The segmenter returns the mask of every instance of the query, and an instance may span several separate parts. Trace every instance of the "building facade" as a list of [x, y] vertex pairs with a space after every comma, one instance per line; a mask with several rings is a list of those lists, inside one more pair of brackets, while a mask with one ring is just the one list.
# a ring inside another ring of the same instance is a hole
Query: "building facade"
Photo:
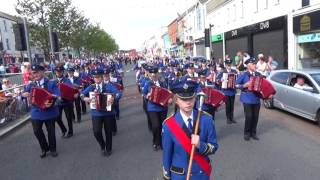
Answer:
[[307, 1], [303, 0], [300, 4], [297, 4], [297, 8], [288, 15], [288, 26], [289, 52], [288, 50], [289, 56], [289, 68], [293, 68], [297, 69], [308, 68], [308, 69], [313, 68], [319, 69], [320, 67], [320, 13], [320, 0], [313, 0]]

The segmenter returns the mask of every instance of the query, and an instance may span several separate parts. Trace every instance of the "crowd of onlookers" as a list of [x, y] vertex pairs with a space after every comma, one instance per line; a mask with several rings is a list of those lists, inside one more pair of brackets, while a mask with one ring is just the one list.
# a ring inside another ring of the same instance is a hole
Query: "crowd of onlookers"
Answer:
[[[278, 65], [279, 65], [277, 61], [273, 59], [272, 55], [266, 56], [265, 55], [261, 53], [259, 54], [258, 54], [256, 58], [257, 60], [257, 71], [261, 73], [262, 75], [267, 76], [274, 70], [277, 69]], [[243, 52], [239, 51], [240, 52], [237, 52], [235, 57], [233, 58], [232, 59], [229, 55], [225, 55], [225, 60], [232, 60], [232, 68], [237, 70], [239, 72], [244, 71], [246, 68], [246, 66], [244, 62], [250, 58], [251, 57], [247, 52]], [[217, 64], [217, 68], [219, 69], [221, 68], [222, 69], [224, 65], [224, 61], [221, 59], [220, 59], [216, 62]]]

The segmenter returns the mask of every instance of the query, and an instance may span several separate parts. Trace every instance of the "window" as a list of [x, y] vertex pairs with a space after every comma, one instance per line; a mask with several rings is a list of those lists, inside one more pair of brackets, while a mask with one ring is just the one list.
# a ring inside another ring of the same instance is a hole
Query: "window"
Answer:
[[245, 1], [241, 0], [241, 18], [245, 17], [244, 16], [244, 2]]
[[7, 32], [7, 25], [5, 20], [3, 20], [4, 26], [4, 31]]
[[316, 81], [319, 86], [320, 86], [320, 74], [311, 74], [311, 77]]
[[277, 73], [273, 75], [272, 74], [271, 80], [284, 85], [288, 83], [287, 82], [289, 77], [289, 72], [281, 72]]
[[10, 49], [9, 39], [7, 38], [6, 40], [7, 50], [11, 50]]
[[309, 6], [310, 4], [310, 0], [302, 0], [302, 7]]
[[256, 0], [256, 9], [255, 13], [257, 13], [259, 9], [259, 0]]
[[304, 75], [299, 73], [300, 74], [296, 73], [293, 73], [291, 77], [290, 84], [290, 86], [294, 86], [297, 82], [298, 77], [299, 78], [303, 78], [304, 80], [304, 84], [311, 87], [314, 87], [312, 83], [309, 78]]

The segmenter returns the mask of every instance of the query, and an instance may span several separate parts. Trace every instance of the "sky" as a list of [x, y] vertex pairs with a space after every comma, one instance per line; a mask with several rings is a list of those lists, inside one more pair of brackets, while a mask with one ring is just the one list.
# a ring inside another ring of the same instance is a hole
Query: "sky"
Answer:
[[[120, 49], [139, 49], [144, 41], [152, 36], [155, 31], [163, 26], [167, 26], [177, 17], [177, 13], [181, 13], [193, 5], [197, 0], [73, 0], [73, 4], [81, 11], [83, 11], [84, 15], [91, 20], [92, 23], [99, 23], [102, 28], [114, 37]], [[16, 0], [0, 0], [0, 11], [17, 16], [14, 7]]]

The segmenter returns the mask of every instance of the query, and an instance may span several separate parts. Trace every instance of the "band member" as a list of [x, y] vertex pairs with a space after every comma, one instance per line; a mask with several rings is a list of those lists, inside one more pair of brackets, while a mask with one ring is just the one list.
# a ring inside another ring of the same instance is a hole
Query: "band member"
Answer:
[[[201, 90], [201, 88], [207, 87], [214, 88], [214, 84], [213, 84], [209, 81], [208, 81], [206, 77], [207, 71], [205, 70], [203, 70], [198, 72], [199, 78], [199, 87], [198, 92], [202, 91]], [[207, 104], [204, 103], [203, 106], [203, 111], [207, 112], [208, 113], [212, 116], [213, 120], [215, 119], [216, 106], [215, 108], [213, 105]]]
[[[73, 101], [67, 100], [62, 98], [61, 103], [59, 103], [59, 115], [57, 119], [57, 122], [62, 132], [62, 137], [67, 138], [69, 138], [73, 136], [73, 124], [72, 120], [73, 112]], [[56, 78], [56, 82], [57, 84], [62, 83], [69, 84], [67, 85], [72, 85], [71, 81], [68, 78], [64, 77], [64, 67], [62, 66], [57, 66], [55, 69]], [[68, 127], [68, 132], [66, 135], [67, 130], [63, 122], [62, 117], [62, 113], [64, 110], [66, 118], [67, 119]], [[76, 95], [75, 98], [78, 98], [78, 95]]]
[[245, 63], [247, 66], [247, 71], [242, 74], [238, 77], [236, 81], [237, 87], [241, 89], [240, 101], [243, 103], [245, 116], [244, 138], [247, 142], [251, 138], [255, 140], [259, 140], [256, 133], [257, 126], [258, 122], [260, 107], [260, 98], [258, 94], [248, 91], [248, 87], [251, 85], [250, 78], [252, 76], [260, 76], [261, 74], [257, 72], [256, 71], [256, 61], [253, 57], [245, 61]]
[[[84, 88], [85, 88], [91, 84], [91, 80], [89, 72], [87, 72], [84, 66], [80, 66], [80, 70], [79, 74], [80, 82], [82, 81], [81, 85], [83, 89]], [[82, 114], [86, 114], [87, 111], [86, 104], [80, 97], [81, 103], [81, 108]]]
[[218, 148], [215, 127], [211, 115], [205, 113], [201, 113], [199, 125], [199, 135], [194, 135], [194, 129], [196, 122], [198, 111], [193, 108], [196, 100], [195, 94], [197, 90], [198, 84], [192, 81], [181, 82], [181, 81], [173, 85], [172, 92], [175, 93], [175, 102], [178, 107], [178, 111], [173, 115], [166, 119], [163, 124], [162, 136], [163, 150], [163, 175], [164, 179], [181, 180], [185, 180], [187, 175], [189, 161], [191, 148], [192, 144], [196, 146], [195, 155], [198, 158], [194, 158], [192, 168], [192, 175], [191, 179], [209, 180], [211, 172], [211, 164], [208, 156], [215, 153]]
[[[59, 107], [54, 104], [46, 99], [45, 104], [46, 109], [41, 109], [37, 105], [32, 105], [31, 110], [31, 121], [34, 133], [40, 145], [42, 152], [40, 155], [40, 158], [44, 158], [50, 150], [51, 157], [56, 157], [58, 154], [56, 150], [55, 122], [57, 120], [59, 113]], [[60, 96], [60, 92], [57, 85], [55, 81], [49, 81], [45, 76], [45, 69], [42, 65], [35, 64], [31, 66], [32, 73], [33, 71], [34, 82], [30, 83], [26, 88], [23, 94], [24, 97], [31, 97], [33, 87], [37, 87], [44, 88], [58, 98]], [[48, 142], [44, 133], [42, 127], [44, 123], [47, 129], [48, 137]]]
[[[162, 123], [165, 119], [167, 114], [168, 108], [154, 103], [148, 100], [147, 105], [147, 111], [149, 115], [151, 123], [153, 138], [153, 149], [156, 151], [160, 149], [161, 147], [161, 135]], [[147, 99], [151, 95], [150, 91], [152, 86], [162, 87], [163, 88], [167, 88], [167, 86], [165, 82], [164, 81], [160, 81], [157, 72], [158, 74], [158, 68], [156, 67], [151, 67], [149, 70], [150, 76], [150, 80], [146, 82], [146, 83], [143, 89], [143, 93], [146, 95]]]
[[[115, 84], [121, 85], [123, 88], [123, 82], [122, 78], [120, 74], [118, 76], [114, 70], [112, 73], [110, 70], [111, 69], [107, 68], [105, 69], [109, 69], [109, 70], [106, 71], [104, 72], [108, 72], [108, 74], [106, 74], [107, 79], [110, 79], [107, 81], [115, 86]], [[115, 101], [114, 105], [116, 114], [116, 120], [119, 120], [120, 118], [120, 99], [118, 99], [118, 101]], [[119, 89], [117, 90], [121, 91], [123, 90]], [[111, 74], [110, 76], [110, 72], [111, 72]]]
[[[100, 146], [102, 155], [105, 156], [110, 156], [112, 153], [112, 123], [114, 122], [115, 114], [114, 109], [113, 107], [110, 111], [91, 109], [93, 132], [96, 139]], [[93, 99], [89, 97], [89, 93], [91, 92], [106, 93], [111, 93], [115, 96], [111, 98], [108, 101], [109, 104], [113, 104], [114, 100], [114, 98], [119, 98], [115, 95], [120, 93], [119, 92], [116, 88], [115, 89], [112, 85], [103, 83], [103, 70], [101, 69], [96, 69], [92, 71], [92, 73], [95, 84], [90, 85], [86, 89], [81, 92], [81, 96], [86, 102], [90, 103]], [[105, 141], [102, 132], [103, 127], [104, 128], [105, 136]]]
[[[115, 112], [115, 118], [112, 120], [114, 120], [112, 124], [112, 132], [113, 136], [115, 136], [117, 132], [117, 125], [116, 121], [117, 117], [119, 120], [119, 115], [120, 111], [119, 106], [119, 102], [122, 95], [121, 91], [119, 90], [118, 89], [119, 93], [115, 95], [119, 98], [116, 98], [113, 104], [113, 105]], [[107, 66], [104, 70], [103, 76], [103, 80], [104, 84], [111, 86], [114, 86], [112, 87], [116, 88], [113, 84], [110, 79], [110, 70]]]
[[[236, 123], [236, 122], [234, 119], [234, 104], [236, 92], [236, 89], [234, 88], [224, 88], [222, 87], [221, 89], [224, 94], [226, 98], [226, 110], [227, 124]], [[232, 64], [232, 60], [228, 59], [226, 59], [225, 62], [225, 68], [217, 77], [220, 83], [224, 83], [224, 82], [229, 80], [227, 79], [223, 79], [223, 73], [232, 74], [236, 75], [237, 73], [237, 71], [233, 69], [231, 69]]]
[[[80, 79], [79, 78], [74, 76], [75, 69], [73, 67], [69, 67], [67, 70], [68, 78], [74, 87], [75, 87], [79, 88], [81, 85]], [[79, 96], [78, 98], [76, 98], [74, 102], [77, 116], [77, 122], [80, 123], [81, 121], [81, 100]], [[73, 112], [73, 118], [75, 121], [74, 110]]]
[[168, 65], [168, 68], [164, 74], [164, 78], [165, 78], [167, 85], [168, 83], [168, 87], [170, 90], [172, 83], [176, 80], [175, 67], [176, 69], [176, 64], [174, 62], [170, 62]]
[[194, 63], [189, 63], [185, 64], [184, 68], [186, 69], [187, 73], [188, 74], [186, 74], [182, 77], [181, 77], [180, 81], [185, 81], [190, 80], [197, 81], [198, 75], [195, 71]]
[[148, 74], [149, 66], [147, 64], [143, 64], [142, 66], [145, 72], [145, 74], [144, 75], [140, 77], [139, 84], [140, 89], [141, 87], [141, 94], [143, 98], [143, 109], [147, 117], [147, 123], [149, 131], [152, 131], [152, 129], [150, 117], [148, 112], [147, 109], [148, 100], [146, 96], [146, 95], [148, 95], [143, 93], [143, 89], [146, 83], [150, 80], [148, 76], [149, 72]]

